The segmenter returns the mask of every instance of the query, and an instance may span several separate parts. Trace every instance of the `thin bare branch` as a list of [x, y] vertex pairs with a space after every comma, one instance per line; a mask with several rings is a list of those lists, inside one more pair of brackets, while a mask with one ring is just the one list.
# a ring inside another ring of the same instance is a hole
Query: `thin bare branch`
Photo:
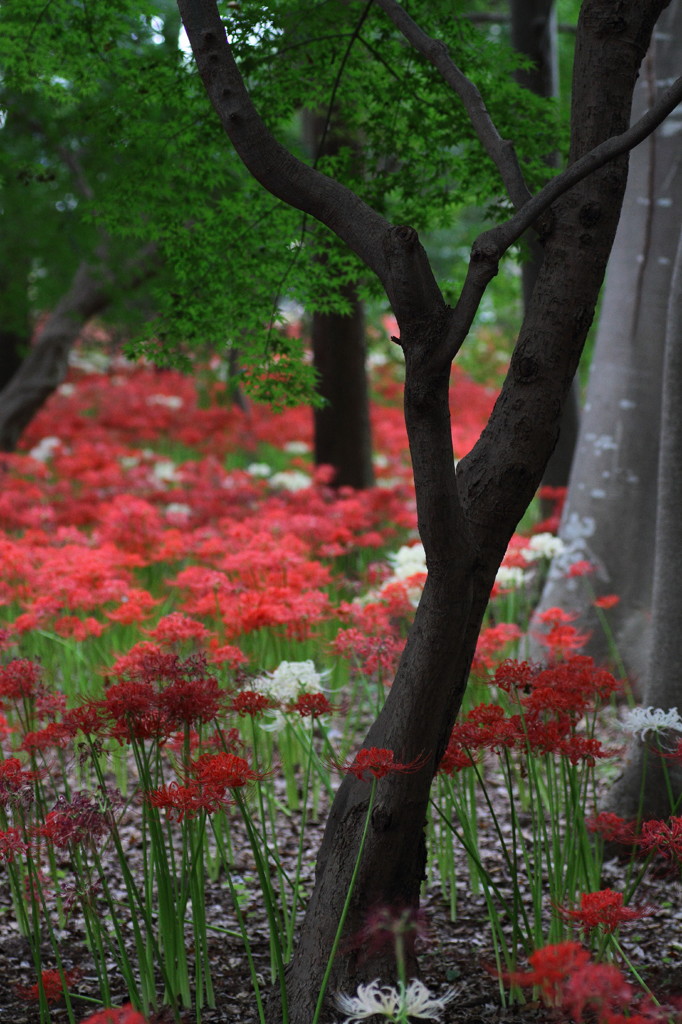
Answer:
[[507, 192], [515, 207], [519, 210], [530, 199], [531, 194], [526, 184], [512, 143], [502, 138], [488, 111], [480, 91], [463, 73], [452, 60], [445, 44], [427, 35], [396, 0], [374, 0], [391, 20], [412, 46], [428, 60], [439, 72], [444, 80], [460, 98], [469, 116], [478, 138], [488, 155], [497, 167]]
[[680, 76], [638, 121], [623, 133], [606, 140], [584, 155], [547, 183], [526, 205], [507, 221], [480, 236], [475, 245], [482, 243], [487, 247], [495, 246], [501, 256], [555, 200], [583, 179], [617, 157], [629, 151], [649, 136], [682, 101], [682, 76]]
[[622, 134], [608, 139], [583, 156], [550, 181], [525, 206], [506, 222], [479, 235], [472, 247], [472, 253], [466, 279], [452, 318], [451, 326], [442, 358], [452, 360], [463, 344], [488, 283], [497, 272], [499, 260], [513, 243], [564, 193], [611, 160], [629, 151], [649, 136], [682, 101], [682, 76], [679, 77], [638, 121]]

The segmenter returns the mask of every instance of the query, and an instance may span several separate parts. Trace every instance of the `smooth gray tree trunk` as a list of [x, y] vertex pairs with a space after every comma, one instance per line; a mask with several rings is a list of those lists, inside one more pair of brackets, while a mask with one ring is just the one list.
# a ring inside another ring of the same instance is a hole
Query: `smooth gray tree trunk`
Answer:
[[[651, 609], [663, 353], [671, 273], [682, 222], [682, 134], [679, 116], [675, 116], [632, 153], [625, 202], [609, 266], [591, 372], [560, 534], [568, 550], [553, 563], [537, 612], [556, 606], [579, 614], [578, 627], [593, 631], [588, 651], [599, 660], [611, 660], [611, 649], [592, 606], [592, 595], [618, 594], [620, 603], [608, 611], [619, 653], [637, 691], [646, 673], [651, 649]], [[678, 72], [682, 50], [682, 0], [674, 0], [660, 18], [633, 100], [633, 119], [640, 115]], [[586, 578], [567, 578], [568, 566], [584, 558], [595, 566], [595, 574]]]
[[[658, 477], [655, 552], [653, 577], [651, 657], [644, 687], [643, 704], [667, 710], [673, 708], [682, 711], [682, 575], [682, 416], [682, 237], [681, 233], [671, 283], [665, 350]], [[665, 818], [673, 811], [679, 812], [678, 802], [682, 796], [682, 765], [659, 754], [659, 745], [664, 750], [680, 738], [679, 732], [661, 736], [658, 742], [651, 736], [634, 740], [630, 747], [624, 773], [609, 794], [608, 808], [627, 818]]]

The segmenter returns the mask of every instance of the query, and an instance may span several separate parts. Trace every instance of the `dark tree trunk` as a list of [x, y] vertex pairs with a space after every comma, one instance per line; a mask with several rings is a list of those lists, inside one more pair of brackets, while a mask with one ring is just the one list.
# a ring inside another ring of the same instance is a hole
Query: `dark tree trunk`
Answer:
[[[682, 681], [679, 674], [682, 661], [682, 584], [680, 573], [682, 562], [682, 410], [679, 397], [682, 392], [682, 234], [680, 237], [671, 284], [665, 345], [658, 479], [653, 583], [651, 656], [643, 696], [643, 705], [666, 709], [677, 708], [682, 712]], [[667, 818], [672, 812], [679, 813], [679, 802], [682, 797], [682, 765], [659, 755], [656, 740], [649, 736], [642, 742], [636, 738], [630, 747], [624, 772], [608, 795], [608, 808], [627, 818]], [[659, 737], [663, 749], [679, 740], [679, 733]]]
[[0, 394], [18, 370], [28, 349], [29, 343], [29, 338], [27, 333], [13, 331], [13, 330], [0, 328]]
[[86, 323], [109, 305], [115, 292], [123, 287], [134, 287], [153, 273], [153, 245], [140, 252], [123, 267], [115, 278], [106, 266], [96, 268], [84, 262], [77, 269], [69, 289], [48, 317], [36, 340], [9, 381], [0, 392], [0, 451], [14, 451], [25, 429], [47, 400], [65, 378], [68, 368], [69, 353]]
[[[637, 690], [642, 690], [638, 680], [646, 678], [651, 639], [651, 604], [663, 350], [671, 272], [682, 224], [682, 133], [660, 130], [634, 151], [622, 217], [609, 266], [578, 444], [560, 533], [568, 553], [554, 562], [537, 613], [555, 605], [580, 614], [579, 625], [593, 632], [588, 651], [598, 660], [611, 661], [609, 645], [591, 605], [592, 598], [584, 580], [565, 577], [570, 562], [586, 558], [596, 566], [596, 574], [588, 579], [598, 594], [617, 594], [621, 602], [608, 612], [620, 654]], [[682, 40], [682, 2], [675, 0], [663, 14], [635, 94], [634, 115], [647, 108], [678, 70]]]
[[[405, 412], [417, 493], [420, 532], [427, 555], [429, 576], [404, 655], [384, 708], [361, 745], [393, 748], [404, 762], [426, 754], [427, 766], [419, 773], [386, 778], [380, 784], [345, 936], [359, 932], [372, 905], [417, 906], [426, 863], [424, 832], [432, 776], [444, 749], [462, 699], [491, 586], [510, 537], [537, 488], [557, 438], [560, 413], [567, 398], [593, 314], [617, 224], [627, 172], [627, 159], [620, 159], [575, 188], [553, 207], [554, 229], [545, 246], [545, 256], [512, 361], [509, 376], [481, 440], [459, 466], [453, 480], [446, 374], [435, 375], [430, 365], [448, 330], [437, 315], [416, 331], [400, 332], [406, 359]], [[330, 814], [318, 860], [316, 882], [289, 974], [291, 1024], [308, 1024], [349, 883], [368, 803], [369, 785], [350, 776], [343, 781]], [[583, 37], [574, 75], [574, 123], [580, 126], [572, 153], [573, 159], [605, 137], [623, 130], [629, 119], [631, 93], [642, 49], [635, 60], [628, 43], [611, 39], [605, 46], [597, 19]], [[333, 978], [334, 989], [354, 989], [359, 979], [395, 980], [397, 967], [382, 954], [377, 960], [355, 951], [337, 957]], [[601, 89], [610, 99], [596, 104]], [[615, 68], [619, 71], [619, 87], [613, 88]], [[416, 972], [414, 957], [408, 967]]]
[[31, 319], [28, 295], [28, 278], [31, 262], [20, 252], [16, 256], [11, 266], [5, 264], [0, 271], [0, 393], [18, 369], [28, 350], [31, 334]]
[[328, 464], [335, 468], [334, 487], [348, 486], [358, 489], [370, 487], [374, 483], [366, 360], [366, 342], [364, 308], [353, 286], [342, 289], [344, 296], [352, 307], [349, 315], [313, 313], [311, 332], [314, 364], [318, 373], [318, 392], [326, 401], [325, 407], [314, 409], [314, 449], [316, 465]]
[[[557, 98], [559, 93], [557, 50], [557, 24], [555, 0], [510, 0], [511, 38], [514, 49], [533, 60], [533, 67], [516, 71], [516, 81], [534, 93], [545, 98]], [[577, 440], [580, 415], [580, 390], [578, 381], [574, 380], [568, 401], [564, 407], [558, 441], [544, 473], [542, 484], [553, 487], [567, 487]], [[522, 285], [524, 310], [529, 306], [543, 257], [543, 246], [534, 231], [528, 231], [524, 238], [528, 255], [522, 266]], [[548, 165], [556, 166], [556, 154], [547, 154]], [[551, 506], [547, 505], [544, 513], [549, 514]]]
[[[424, 831], [431, 782], [459, 708], [492, 583], [511, 536], [535, 492], [556, 442], [561, 415], [592, 318], [618, 221], [627, 175], [627, 156], [617, 156], [586, 177], [579, 180], [580, 159], [605, 140], [626, 132], [638, 68], [665, 0], [621, 0], [615, 18], [612, 0], [584, 0], [578, 31], [573, 82], [571, 167], [543, 190], [544, 199], [558, 195], [547, 218], [545, 256], [504, 385], [487, 426], [473, 450], [454, 468], [448, 401], [449, 366], [469, 331], [479, 301], [505, 250], [539, 214], [542, 201], [530, 198], [501, 140], [480, 120], [480, 104], [441, 48], [436, 48], [392, 0], [375, 0], [414, 46], [425, 52], [464, 98], [479, 133], [493, 156], [520, 213], [476, 240], [462, 293], [454, 310], [446, 306], [414, 230], [393, 226], [343, 186], [295, 160], [266, 130], [245, 90], [213, 0], [178, 0], [203, 82], [229, 136], [250, 171], [278, 197], [321, 219], [361, 256], [383, 281], [398, 320], [405, 359], [405, 414], [414, 473], [419, 527], [426, 554], [428, 577], [396, 676], [383, 709], [361, 745], [391, 748], [402, 763], [421, 757], [423, 767], [413, 773], [390, 775], [380, 781], [345, 931], [346, 940], [360, 929], [372, 904], [417, 906], [426, 857]], [[290, 1024], [310, 1024], [357, 855], [370, 792], [368, 783], [348, 774], [336, 795], [321, 847], [314, 888], [288, 975]], [[357, 950], [343, 946], [333, 965], [332, 989], [353, 989], [364, 976], [392, 982], [398, 974], [389, 954], [367, 955], [360, 964]], [[413, 950], [408, 953], [408, 973], [417, 971]], [[270, 1018], [280, 1024], [282, 1012], [273, 1008]]]
[[[332, 465], [335, 471], [333, 487], [349, 486], [360, 490], [373, 486], [372, 443], [366, 363], [367, 352], [364, 307], [353, 284], [340, 288], [342, 297], [350, 304], [350, 314], [313, 312], [311, 334], [314, 365], [318, 376], [318, 392], [325, 402], [324, 407], [314, 409], [314, 457], [316, 465]], [[358, 151], [357, 139], [351, 139], [338, 122], [338, 113], [332, 110], [333, 122], [325, 116], [304, 112], [304, 126], [308, 147], [315, 161], [325, 155], [336, 155], [342, 146]]]

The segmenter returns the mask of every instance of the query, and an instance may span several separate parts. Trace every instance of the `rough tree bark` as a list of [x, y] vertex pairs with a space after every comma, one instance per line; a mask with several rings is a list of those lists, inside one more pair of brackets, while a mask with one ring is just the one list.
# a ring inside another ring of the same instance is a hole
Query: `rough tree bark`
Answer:
[[67, 373], [69, 353], [86, 323], [109, 305], [115, 293], [123, 288], [132, 289], [152, 274], [155, 268], [155, 247], [150, 245], [143, 249], [115, 274], [104, 263], [96, 267], [85, 261], [78, 266], [70, 286], [46, 320], [37, 339], [0, 393], [0, 451], [14, 451], [23, 432], [39, 410], [64, 379]]
[[[541, 97], [558, 99], [559, 89], [556, 39], [557, 25], [555, 0], [510, 0], [510, 18], [511, 40], [515, 49], [534, 61], [531, 68], [517, 70], [515, 77], [519, 83]], [[564, 407], [558, 441], [543, 475], [543, 484], [552, 487], [567, 487], [577, 439], [580, 414], [580, 391], [578, 381], [574, 379], [569, 398]], [[529, 306], [543, 257], [543, 246], [534, 231], [528, 231], [525, 238], [529, 256], [522, 265], [522, 284], [524, 311]], [[556, 154], [548, 154], [548, 165], [556, 167]], [[548, 503], [545, 507], [546, 515], [551, 511]]]
[[[592, 597], [583, 580], [565, 576], [571, 562], [585, 558], [596, 566], [596, 574], [588, 579], [598, 594], [618, 594], [621, 602], [608, 612], [619, 653], [638, 692], [647, 675], [651, 637], [651, 610], [662, 363], [671, 272], [682, 224], [682, 136], [678, 111], [668, 122], [633, 153], [621, 220], [610, 261], [582, 422], [560, 534], [568, 550], [553, 565], [536, 613], [558, 606], [581, 615], [577, 625], [593, 632], [588, 652], [601, 661], [611, 660], [607, 640], [591, 605]], [[679, 69], [682, 52], [682, 1], [674, 0], [661, 17], [635, 93], [633, 108], [635, 116], [652, 103]]]
[[[341, 184], [300, 163], [269, 134], [245, 91], [214, 0], [177, 0], [206, 90], [239, 155], [254, 176], [275, 195], [328, 224], [382, 280], [397, 319], [406, 368], [405, 411], [416, 489], [419, 527], [427, 558], [429, 576], [386, 704], [361, 745], [391, 748], [403, 763], [420, 757], [423, 767], [413, 773], [390, 775], [380, 781], [347, 925], [347, 936], [359, 930], [371, 905], [417, 906], [426, 857], [424, 827], [431, 783], [460, 705], [490, 589], [510, 537], [535, 492], [556, 441], [561, 414], [591, 320], [617, 224], [627, 175], [627, 151], [658, 123], [652, 112], [638, 130], [628, 131], [633, 86], [654, 25], [666, 0], [621, 0], [615, 12], [612, 0], [584, 0], [578, 29], [573, 88], [572, 139], [569, 167], [531, 199], [510, 145], [499, 137], [476, 90], [451, 61], [446, 48], [425, 36], [395, 0], [375, 0], [413, 46], [423, 52], [462, 99], [484, 146], [496, 163], [518, 213], [476, 240], [462, 292], [454, 310], [445, 304], [415, 230], [392, 225]], [[504, 385], [485, 431], [469, 455], [454, 468], [448, 405], [450, 363], [463, 344], [481, 298], [504, 250], [544, 213], [545, 257]], [[319, 854], [315, 885], [288, 974], [289, 1020], [294, 1024], [309, 1023], [348, 887], [368, 806], [370, 783], [348, 775], [335, 797]], [[351, 988], [368, 976], [391, 980], [397, 975], [390, 951], [367, 956], [345, 946], [334, 963], [333, 988]], [[678, 81], [657, 116], [663, 116], [679, 102], [682, 90]], [[414, 950], [408, 949], [408, 974], [417, 973]]]

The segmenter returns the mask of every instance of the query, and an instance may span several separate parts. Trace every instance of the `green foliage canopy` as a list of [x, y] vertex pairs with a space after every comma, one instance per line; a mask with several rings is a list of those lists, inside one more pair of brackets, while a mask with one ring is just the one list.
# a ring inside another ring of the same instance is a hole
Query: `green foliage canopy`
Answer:
[[[360, 280], [367, 294], [377, 293], [378, 285], [325, 228], [279, 202], [258, 186], [239, 162], [209, 104], [190, 55], [182, 48], [178, 12], [170, 0], [7, 0], [0, 10], [1, 102], [8, 112], [3, 129], [2, 202], [15, 238], [24, 238], [34, 303], [43, 308], [55, 300], [70, 270], [105, 238], [113, 260], [149, 241], [157, 244], [163, 268], [131, 315], [137, 320], [132, 350], [162, 363], [190, 367], [195, 352], [238, 350], [250, 390], [275, 403], [310, 398], [314, 390], [313, 370], [302, 357], [301, 341], [274, 329], [284, 297], [310, 310], [344, 310], [340, 286]], [[465, 205], [487, 206], [493, 217], [507, 209], [497, 171], [476, 140], [462, 105], [431, 65], [412, 49], [373, 3], [239, 0], [221, 5], [227, 32], [256, 106], [273, 132], [302, 158], [344, 182], [394, 223], [410, 223], [419, 230], [450, 229]], [[470, 24], [461, 1], [419, 0], [411, 6], [426, 32], [445, 41], [454, 60], [479, 87], [503, 136], [513, 139], [530, 188], [538, 187], [548, 175], [544, 155], [560, 146], [561, 134], [556, 107], [519, 88], [511, 78], [519, 59], [507, 45]], [[327, 156], [303, 141], [300, 111], [315, 111], [327, 134], [337, 132], [349, 141]], [[9, 266], [7, 249], [0, 257]]]

